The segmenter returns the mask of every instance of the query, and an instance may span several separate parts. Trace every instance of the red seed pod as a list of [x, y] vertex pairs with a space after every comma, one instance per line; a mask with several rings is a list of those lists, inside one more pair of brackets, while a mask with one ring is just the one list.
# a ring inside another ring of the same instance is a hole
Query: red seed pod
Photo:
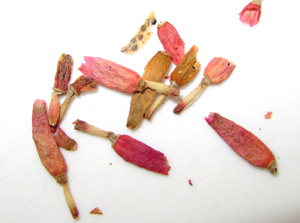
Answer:
[[185, 54], [185, 44], [178, 32], [172, 24], [167, 21], [163, 21], [165, 22], [160, 22], [157, 26], [157, 32], [159, 39], [163, 46], [163, 47], [167, 53], [171, 55], [172, 59], [172, 61], [176, 66], [181, 60]]
[[94, 79], [97, 83], [101, 85], [121, 92], [128, 93], [132, 93], [137, 91], [142, 92], [147, 88], [150, 88], [160, 93], [167, 94], [174, 96], [179, 96], [179, 90], [175, 88], [160, 83], [144, 80], [140, 76], [139, 74], [132, 70], [116, 63], [99, 57], [84, 57], [85, 61], [85, 65], [83, 63], [79, 69], [84, 75]]
[[76, 120], [73, 124], [75, 124], [74, 129], [82, 131], [94, 135], [102, 137], [107, 138], [112, 142], [112, 146], [114, 149], [124, 160], [133, 164], [151, 171], [167, 175], [171, 167], [168, 164], [167, 158], [164, 155], [164, 154], [137, 140], [127, 135], [116, 135], [112, 132], [108, 132], [80, 120]]
[[259, 139], [253, 134], [239, 125], [228, 119], [222, 116], [217, 113], [210, 113], [209, 117], [204, 118], [207, 122], [234, 151], [250, 163], [256, 166], [270, 169], [270, 172], [273, 174], [277, 172], [277, 170], [275, 158], [271, 150]]
[[240, 21], [252, 27], [258, 23], [260, 19], [261, 13], [261, 4], [262, 0], [253, 0], [253, 1], [249, 3], [249, 4], [245, 6], [239, 15], [240, 15]]
[[67, 175], [66, 174], [67, 170], [67, 166], [64, 158], [57, 145], [49, 124], [47, 115], [46, 104], [44, 100], [37, 99], [34, 103], [33, 107], [32, 118], [32, 131], [33, 139], [35, 143], [40, 159], [42, 163], [49, 173], [55, 178], [58, 183], [63, 185], [64, 192], [66, 200], [73, 218], [78, 218], [79, 213], [75, 204], [68, 185]]
[[54, 90], [63, 91], [65, 94], [68, 89], [68, 84], [71, 77], [71, 75], [73, 67], [73, 60], [71, 56], [67, 54], [62, 54], [60, 58], [59, 59], [57, 66], [57, 71], [55, 77]]

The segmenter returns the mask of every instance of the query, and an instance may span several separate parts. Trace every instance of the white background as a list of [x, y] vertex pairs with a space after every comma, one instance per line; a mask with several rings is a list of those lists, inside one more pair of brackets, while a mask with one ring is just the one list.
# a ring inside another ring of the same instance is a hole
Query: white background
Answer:
[[[163, 49], [156, 32], [157, 28], [153, 27], [154, 34], [146, 45], [137, 53], [131, 56], [123, 54], [119, 50], [133, 37], [152, 9], [156, 13], [158, 22], [166, 19], [175, 26], [185, 42], [187, 51], [194, 43], [199, 49], [198, 58], [202, 66], [200, 73], [186, 86], [181, 89], [181, 96], [186, 95], [200, 83], [206, 65], [213, 57], [220, 56], [228, 59], [236, 64], [236, 68], [230, 77], [220, 85], [209, 87], [193, 105], [177, 116], [172, 111], [178, 101], [169, 98], [153, 117], [150, 122], [145, 120], [136, 130], [126, 129], [126, 122], [132, 95], [117, 92], [100, 86], [96, 92], [85, 94], [76, 98], [71, 105], [61, 126], [66, 133], [78, 142], [79, 148], [74, 152], [62, 150], [67, 163], [70, 188], [80, 213], [79, 222], [95, 222], [110, 223], [129, 222], [133, 223], [214, 222], [247, 223], [254, 222], [295, 223], [300, 221], [300, 121], [299, 20], [297, 1], [263, 0], [260, 24], [252, 28], [241, 23], [238, 15], [248, 0], [174, 1], [54, 1], [28, 1], [1, 1], [0, 6], [1, 33], [0, 38], [1, 125], [0, 161], [0, 222], [6, 223], [15, 222], [74, 222], [68, 209], [63, 193], [63, 189], [45, 169], [40, 162], [31, 134], [32, 103], [38, 98], [44, 99], [49, 105], [58, 58], [63, 53], [69, 53], [75, 61], [71, 83], [81, 74], [78, 68], [83, 61], [83, 56], [97, 56], [109, 59], [134, 70], [142, 75], [144, 67], [156, 52]], [[218, 136], [204, 120], [210, 112], [217, 112], [241, 125], [259, 137], [273, 152], [277, 160], [279, 173], [275, 177], [265, 170], [252, 166], [233, 152], [229, 146]], [[129, 135], [164, 153], [168, 158], [171, 169], [168, 176], [153, 173], [126, 162], [113, 151], [108, 140], [75, 131], [71, 123], [78, 118], [106, 130]], [[103, 211], [103, 215], [89, 215], [90, 211], [97, 206]], [[269, 111], [273, 112], [272, 119], [266, 120], [263, 116]], [[193, 183], [193, 187], [188, 184], [189, 178]]]

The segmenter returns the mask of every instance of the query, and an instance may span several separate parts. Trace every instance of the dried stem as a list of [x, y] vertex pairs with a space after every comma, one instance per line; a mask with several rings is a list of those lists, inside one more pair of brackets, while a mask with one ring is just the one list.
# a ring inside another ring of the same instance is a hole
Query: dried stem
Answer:
[[151, 81], [143, 80], [145, 83], [146, 89], [147, 87], [161, 94], [167, 94], [174, 97], [180, 96], [179, 95], [180, 92], [179, 89], [160, 83]]
[[72, 197], [68, 183], [69, 182], [65, 182], [64, 184], [63, 182], [63, 186], [65, 198], [69, 207], [71, 213], [73, 217], [73, 218], [77, 218], [79, 214], [78, 210], [75, 204], [73, 197]]
[[207, 87], [211, 85], [211, 82], [209, 77], [205, 75], [204, 76], [201, 81], [201, 82], [195, 89], [182, 99], [180, 103], [175, 107], [173, 111], [175, 114], [179, 114], [182, 111], [187, 107], [193, 103], [204, 91]]
[[62, 104], [60, 108], [60, 115], [59, 122], [61, 122], [61, 120], [62, 120], [64, 116], [66, 111], [74, 97], [76, 95], [73, 89], [74, 88], [69, 88], [67, 96]]
[[[167, 97], [167, 95], [163, 94], [158, 97], [157, 98], [152, 104], [145, 114], [144, 117], [145, 119], [150, 120], [155, 111], [162, 105]], [[176, 83], [172, 81], [170, 85], [171, 86], [177, 88], [179, 87]]]

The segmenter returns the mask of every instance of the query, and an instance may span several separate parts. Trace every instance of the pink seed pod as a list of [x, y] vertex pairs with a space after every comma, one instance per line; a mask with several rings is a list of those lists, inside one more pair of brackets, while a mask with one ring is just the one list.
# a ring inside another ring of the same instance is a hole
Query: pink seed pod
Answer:
[[258, 23], [260, 19], [261, 13], [261, 4], [262, 0], [254, 0], [245, 6], [239, 15], [240, 15], [240, 21], [252, 27]]
[[259, 139], [252, 133], [247, 130], [241, 126], [226, 118], [221, 116], [217, 113], [210, 113], [209, 117], [204, 118], [207, 122], [219, 135], [235, 152], [246, 160], [253, 165], [264, 168], [268, 168], [272, 174], [276, 173], [277, 171], [276, 163], [275, 158], [271, 150]]
[[35, 143], [38, 154], [42, 163], [49, 173], [55, 178], [58, 183], [63, 185], [64, 192], [66, 200], [73, 218], [78, 218], [79, 213], [75, 204], [68, 185], [67, 172], [67, 165], [63, 156], [58, 147], [55, 139], [50, 127], [48, 120], [47, 112], [46, 108], [46, 104], [44, 100], [37, 99], [34, 103], [33, 107], [32, 116], [32, 131], [33, 139]]
[[98, 57], [84, 57], [85, 61], [85, 65], [83, 63], [79, 69], [84, 75], [94, 79], [97, 83], [101, 85], [124, 93], [143, 92], [147, 88], [151, 88], [151, 89], [163, 94], [168, 94], [172, 96], [179, 96], [179, 90], [161, 83], [151, 81], [143, 80], [138, 73], [132, 70], [114, 62]]
[[164, 154], [137, 140], [127, 135], [116, 135], [112, 132], [108, 132], [80, 120], [76, 120], [73, 124], [75, 124], [74, 129], [82, 131], [94, 135], [102, 137], [107, 138], [112, 142], [112, 146], [116, 153], [120, 155], [124, 160], [133, 164], [151, 171], [167, 175], [171, 167], [168, 164], [167, 158], [164, 155]]
[[176, 66], [180, 61], [181, 61], [185, 54], [185, 44], [175, 27], [170, 23], [167, 21], [163, 21], [165, 22], [160, 22], [157, 26], [157, 31], [158, 37], [163, 46], [163, 47], [167, 53], [171, 55], [172, 61]]

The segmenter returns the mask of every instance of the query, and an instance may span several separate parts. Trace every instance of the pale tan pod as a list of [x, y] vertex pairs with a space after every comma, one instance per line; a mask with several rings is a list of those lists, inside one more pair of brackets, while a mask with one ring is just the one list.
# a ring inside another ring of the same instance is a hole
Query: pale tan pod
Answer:
[[149, 40], [153, 33], [151, 30], [152, 26], [156, 24], [156, 15], [152, 10], [150, 14], [147, 18], [143, 24], [135, 35], [130, 41], [127, 45], [121, 48], [121, 52], [125, 53], [130, 55], [135, 53], [136, 52]]

